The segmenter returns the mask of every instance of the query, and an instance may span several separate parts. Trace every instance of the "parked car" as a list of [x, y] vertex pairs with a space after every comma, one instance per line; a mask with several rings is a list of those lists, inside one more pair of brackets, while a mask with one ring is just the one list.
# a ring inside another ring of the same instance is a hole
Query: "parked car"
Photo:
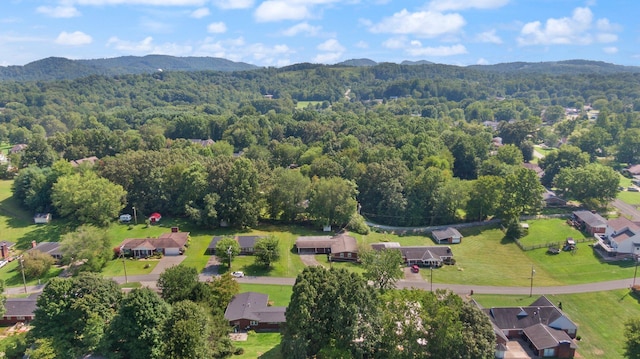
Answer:
[[419, 266], [414, 264], [414, 265], [411, 266], [411, 272], [416, 273], [420, 272], [419, 271]]
[[639, 188], [634, 186], [631, 186], [627, 188], [628, 191], [635, 192], [640, 192], [640, 189]]
[[235, 271], [236, 272], [232, 272], [231, 276], [232, 274], [233, 277], [240, 278], [244, 277], [244, 273], [241, 271]]

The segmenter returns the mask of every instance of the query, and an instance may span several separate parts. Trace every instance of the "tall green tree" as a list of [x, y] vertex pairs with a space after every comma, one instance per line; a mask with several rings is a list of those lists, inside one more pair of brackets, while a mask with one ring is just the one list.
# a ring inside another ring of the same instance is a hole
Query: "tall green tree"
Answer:
[[312, 185], [312, 189], [310, 197], [308, 210], [310, 215], [321, 225], [340, 225], [348, 223], [357, 208], [356, 196], [358, 192], [356, 188], [356, 184], [351, 181], [342, 179], [338, 177], [332, 177], [330, 178], [322, 178], [316, 179]]
[[83, 271], [96, 272], [100, 272], [113, 257], [113, 252], [110, 239], [108, 235], [105, 231], [91, 226], [85, 225], [79, 227], [76, 231], [68, 233], [64, 235], [60, 244], [60, 250], [62, 253], [64, 263], [69, 263], [74, 262], [74, 269], [79, 272]]
[[220, 219], [225, 220], [232, 226], [242, 228], [256, 226], [259, 213], [259, 200], [258, 173], [251, 160], [244, 158], [238, 158], [233, 162], [233, 166], [229, 172], [224, 191], [220, 195], [220, 200], [218, 203], [218, 215]]
[[211, 327], [209, 314], [199, 305], [190, 301], [179, 301], [174, 304], [170, 315], [165, 322], [163, 330], [162, 340], [163, 344], [160, 357], [168, 359], [207, 359], [212, 358], [212, 349], [210, 341], [210, 337]]
[[341, 269], [326, 269], [322, 267], [307, 267], [296, 279], [290, 303], [286, 311], [287, 321], [283, 330], [281, 348], [282, 357], [295, 359], [312, 357], [326, 347], [334, 346], [335, 348], [347, 350], [357, 357], [372, 356], [378, 343], [377, 334], [377, 308], [378, 302], [376, 293], [360, 275]]
[[304, 202], [308, 199], [311, 181], [298, 170], [291, 170], [283, 168], [276, 168], [273, 173], [272, 180], [267, 198], [270, 217], [276, 219], [281, 219], [287, 221], [293, 221], [306, 210]]
[[43, 168], [46, 167], [51, 167], [54, 162], [58, 159], [58, 155], [51, 147], [44, 136], [40, 135], [37, 135], [32, 138], [27, 147], [22, 154], [20, 163], [22, 167], [26, 167], [32, 165]]
[[640, 162], [640, 129], [636, 128], [631, 128], [626, 130], [621, 134], [619, 142], [617, 148], [616, 161], [624, 163], [635, 164]]
[[116, 282], [92, 273], [82, 273], [78, 276], [69, 278], [55, 278], [51, 279], [37, 300], [37, 307], [31, 333], [35, 339], [50, 339], [55, 349], [58, 357], [74, 358], [94, 351], [99, 348], [108, 325], [115, 315], [119, 304], [122, 298], [122, 293]]
[[30, 279], [39, 277], [45, 274], [50, 269], [54, 262], [53, 258], [50, 254], [42, 252], [38, 250], [30, 250], [23, 255], [22, 259], [22, 263], [25, 276]]
[[544, 170], [544, 174], [541, 180], [542, 184], [549, 187], [553, 184], [553, 180], [562, 168], [575, 168], [584, 166], [589, 163], [589, 155], [581, 151], [578, 147], [567, 145], [563, 145], [557, 150], [549, 152], [545, 157], [541, 159], [539, 163], [541, 168]]
[[260, 239], [256, 243], [254, 248], [254, 252], [255, 260], [256, 264], [266, 266], [268, 269], [274, 261], [275, 262], [280, 258], [279, 241], [276, 237], [268, 236]]
[[223, 262], [229, 265], [229, 269], [231, 267], [231, 263], [235, 257], [240, 254], [240, 247], [238, 242], [232, 238], [228, 237], [220, 240], [216, 245], [216, 256]]
[[186, 300], [192, 300], [193, 292], [198, 283], [198, 273], [196, 269], [192, 267], [181, 265], [177, 265], [166, 269], [165, 271], [161, 273], [157, 283], [157, 286], [160, 291], [162, 297], [167, 303], [171, 304]]
[[545, 190], [534, 171], [523, 167], [519, 167], [511, 174], [506, 177], [500, 203], [497, 214], [502, 220], [508, 223], [519, 221], [519, 217], [524, 214], [536, 214], [542, 209], [542, 196]]
[[111, 322], [105, 336], [105, 352], [112, 358], [145, 359], [156, 359], [162, 357], [162, 333], [164, 322], [170, 314], [171, 308], [156, 292], [148, 288], [136, 288], [126, 295], [121, 303], [117, 314]]
[[598, 208], [606, 205], [607, 203], [616, 198], [620, 181], [620, 177], [618, 173], [609, 167], [597, 163], [593, 163], [586, 166], [577, 168], [562, 168], [555, 178], [555, 185], [567, 198], [579, 201], [591, 208]]
[[402, 268], [403, 262], [402, 255], [399, 250], [391, 249], [385, 250], [368, 250], [360, 252], [359, 258], [365, 271], [363, 276], [367, 279], [373, 281], [375, 287], [382, 290], [386, 290], [394, 288], [397, 281], [403, 278], [404, 274]]
[[625, 340], [624, 347], [624, 352], [625, 358], [632, 359], [640, 359], [640, 318], [637, 317], [628, 319], [624, 324], [624, 336]]
[[501, 201], [504, 185], [504, 179], [496, 176], [481, 176], [471, 184], [469, 200], [466, 207], [466, 213], [467, 219], [474, 220], [483, 220], [496, 214]]
[[125, 206], [127, 193], [122, 186], [115, 184], [104, 178], [100, 178], [94, 172], [88, 171], [81, 174], [61, 177], [53, 186], [51, 198], [54, 205], [62, 217], [69, 217], [81, 223], [89, 223], [103, 226], [108, 224], [115, 218], [117, 218], [120, 212]]

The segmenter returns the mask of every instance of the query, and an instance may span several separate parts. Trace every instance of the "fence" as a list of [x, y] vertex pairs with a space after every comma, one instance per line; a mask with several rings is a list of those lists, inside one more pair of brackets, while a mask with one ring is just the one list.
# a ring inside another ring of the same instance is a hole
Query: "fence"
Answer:
[[[516, 239], [515, 242], [521, 250], [526, 251], [543, 248], [548, 248], [553, 247], [560, 248], [564, 246], [565, 242], [547, 242], [543, 244], [537, 244], [529, 246], [526, 246], [521, 243], [520, 239]], [[592, 242], [596, 240], [593, 236], [589, 238], [579, 239], [575, 239], [575, 242], [578, 243]]]

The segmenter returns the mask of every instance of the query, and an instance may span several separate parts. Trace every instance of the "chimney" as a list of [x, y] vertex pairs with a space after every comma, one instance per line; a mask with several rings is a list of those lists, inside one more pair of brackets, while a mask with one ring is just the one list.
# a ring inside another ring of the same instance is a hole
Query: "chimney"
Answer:
[[171, 227], [171, 232], [174, 233], [175, 233], [179, 232], [179, 227], [175, 226], [177, 227]]
[[34, 248], [37, 246], [37, 243], [34, 239], [31, 243], [31, 247]]
[[4, 259], [6, 258], [8, 253], [7, 252], [7, 248], [6, 243], [3, 242], [0, 246], [0, 254], [3, 260]]

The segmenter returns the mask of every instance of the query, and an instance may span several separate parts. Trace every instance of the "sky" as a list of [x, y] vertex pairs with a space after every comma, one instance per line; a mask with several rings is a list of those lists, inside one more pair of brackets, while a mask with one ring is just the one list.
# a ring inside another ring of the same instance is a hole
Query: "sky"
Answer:
[[332, 64], [350, 59], [366, 58], [379, 62], [395, 62], [424, 60], [461, 66], [521, 61], [534, 62], [579, 59], [595, 60], [624, 65], [640, 65], [640, 22], [636, 20], [640, 11], [640, 0], [432, 0], [422, 1], [400, 0], [0, 0], [0, 66], [21, 65], [51, 56], [79, 59], [106, 58], [129, 55], [141, 56], [152, 54], [219, 57], [261, 66], [280, 67], [303, 62]]

